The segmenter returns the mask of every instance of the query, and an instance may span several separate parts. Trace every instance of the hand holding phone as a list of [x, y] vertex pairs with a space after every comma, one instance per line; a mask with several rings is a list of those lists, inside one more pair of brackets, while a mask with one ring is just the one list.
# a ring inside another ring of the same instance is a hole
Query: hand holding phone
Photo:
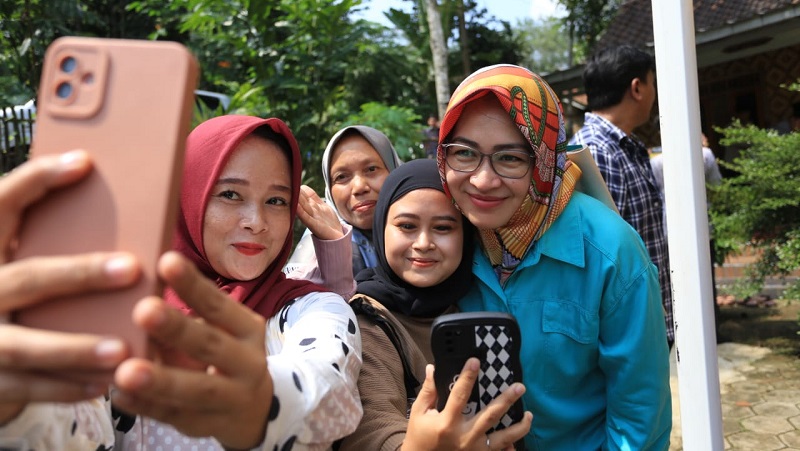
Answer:
[[[476, 357], [480, 362], [480, 370], [464, 414], [473, 415], [483, 410], [498, 396], [515, 382], [522, 382], [522, 372], [519, 358], [520, 332], [516, 321], [511, 315], [493, 312], [472, 312], [443, 315], [434, 320], [431, 333], [431, 342], [435, 363], [434, 377], [438, 396], [437, 408], [442, 411], [468, 357]], [[521, 420], [524, 414], [521, 399], [517, 401], [490, 431], [503, 429]]]
[[131, 310], [136, 301], [150, 295], [161, 295], [162, 286], [156, 275], [156, 261], [170, 246], [176, 219], [185, 140], [188, 133], [198, 72], [197, 62], [187, 49], [178, 43], [94, 38], [64, 37], [53, 42], [46, 53], [37, 105], [37, 124], [31, 150], [31, 159], [81, 148], [90, 155], [93, 167], [86, 179], [52, 194], [27, 210], [20, 229], [18, 246], [11, 258], [18, 260], [39, 256], [65, 256], [85, 253], [122, 251], [132, 254], [142, 266], [141, 279], [131, 287], [112, 292], [62, 296], [57, 299], [16, 311], [13, 317], [14, 322], [31, 328], [121, 337], [129, 344], [134, 355], [142, 357], [147, 354], [147, 336], [132, 323]]
[[113, 370], [128, 354], [125, 344], [119, 339], [80, 334], [62, 333], [19, 326], [5, 323], [9, 313], [68, 294], [108, 291], [128, 286], [138, 280], [139, 268], [130, 256], [97, 253], [23, 259], [11, 263], [6, 260], [13, 250], [16, 230], [27, 208], [64, 186], [78, 182], [90, 172], [91, 164], [85, 152], [72, 152], [63, 156], [46, 156], [26, 162], [0, 179], [0, 281], [0, 327], [0, 375], [4, 389], [0, 391], [0, 424], [12, 419], [30, 402], [73, 402], [102, 395], [113, 378]]
[[483, 449], [506, 450], [512, 448], [519, 450], [525, 450], [523, 439], [530, 430], [533, 418], [532, 413], [525, 413], [521, 421], [501, 430], [490, 431], [497, 421], [525, 392], [525, 388], [522, 384], [516, 383], [494, 400], [483, 410], [471, 418], [462, 414], [465, 405], [465, 401], [476, 382], [480, 365], [476, 358], [470, 358], [464, 366], [457, 380], [453, 385], [452, 393], [444, 409], [440, 411], [436, 409], [437, 394], [434, 379], [434, 365], [428, 365], [424, 382], [411, 408], [406, 434], [403, 441], [403, 448], [418, 451], [428, 451], [462, 449]]

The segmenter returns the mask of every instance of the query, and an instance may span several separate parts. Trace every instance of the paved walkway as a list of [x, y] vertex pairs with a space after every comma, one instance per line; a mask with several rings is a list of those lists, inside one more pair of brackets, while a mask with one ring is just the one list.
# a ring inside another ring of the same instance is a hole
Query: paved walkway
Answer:
[[[800, 359], [773, 353], [768, 349], [733, 343], [723, 343], [717, 349], [719, 364], [724, 443], [726, 450], [756, 451], [779, 450], [800, 450]], [[672, 361], [673, 427], [670, 451], [682, 450], [680, 410], [677, 375], [673, 350]]]

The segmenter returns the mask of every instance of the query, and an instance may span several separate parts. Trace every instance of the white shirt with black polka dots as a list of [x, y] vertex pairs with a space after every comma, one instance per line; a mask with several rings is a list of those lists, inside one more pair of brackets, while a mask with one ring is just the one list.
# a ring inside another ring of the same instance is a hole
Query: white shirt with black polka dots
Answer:
[[[312, 293], [295, 299], [267, 322], [266, 338], [268, 367], [274, 383], [274, 396], [263, 443], [256, 450], [328, 450], [334, 441], [354, 431], [361, 418], [362, 410], [357, 388], [357, 379], [361, 364], [361, 341], [354, 313], [340, 296], [330, 293]], [[218, 451], [224, 449], [215, 439], [187, 437], [166, 424], [142, 417], [121, 417], [113, 413], [109, 402], [101, 398], [74, 404], [31, 404], [17, 418], [0, 428], [0, 445], [22, 450], [87, 450]]]

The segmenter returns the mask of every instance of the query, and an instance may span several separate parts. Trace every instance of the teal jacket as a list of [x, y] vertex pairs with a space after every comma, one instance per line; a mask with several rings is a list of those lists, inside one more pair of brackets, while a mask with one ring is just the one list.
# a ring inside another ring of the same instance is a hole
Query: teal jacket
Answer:
[[521, 359], [526, 392], [523, 398], [525, 406], [534, 416], [531, 430], [526, 439], [528, 450], [668, 450], [672, 422], [668, 348], [657, 272], [639, 235], [622, 218], [594, 199], [576, 191], [560, 216], [527, 254], [503, 288], [484, 253], [476, 248], [473, 271], [477, 278], [475, 288], [458, 304], [463, 311], [506, 311], [517, 318], [521, 331]]

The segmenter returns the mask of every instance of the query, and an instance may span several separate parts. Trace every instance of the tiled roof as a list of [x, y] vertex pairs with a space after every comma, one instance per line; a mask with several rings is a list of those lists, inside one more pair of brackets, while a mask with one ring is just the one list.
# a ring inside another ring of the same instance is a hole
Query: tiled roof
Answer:
[[[693, 0], [695, 28], [697, 32], [702, 32], [748, 20], [754, 17], [777, 11], [795, 5], [800, 5], [800, 0]], [[621, 5], [616, 16], [600, 39], [597, 48], [602, 48], [622, 44], [653, 43], [652, 6], [652, 0], [628, 0]]]

